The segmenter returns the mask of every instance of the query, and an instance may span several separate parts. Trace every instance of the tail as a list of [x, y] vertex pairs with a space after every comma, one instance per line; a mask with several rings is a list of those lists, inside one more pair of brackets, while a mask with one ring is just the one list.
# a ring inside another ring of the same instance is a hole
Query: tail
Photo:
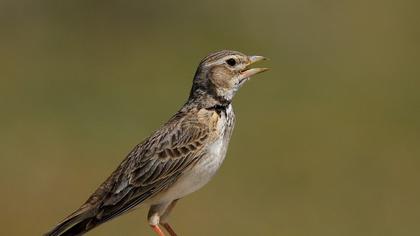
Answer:
[[83, 209], [83, 207], [78, 210], [69, 216], [60, 223], [50, 231], [43, 235], [46, 236], [77, 236], [82, 235], [97, 226], [102, 223], [101, 220], [98, 220], [93, 213], [92, 209]]

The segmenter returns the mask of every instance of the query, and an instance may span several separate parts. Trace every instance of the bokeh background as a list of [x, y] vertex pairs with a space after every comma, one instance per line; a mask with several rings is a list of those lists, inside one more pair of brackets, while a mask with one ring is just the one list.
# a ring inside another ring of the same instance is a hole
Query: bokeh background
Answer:
[[[1, 0], [0, 5], [0, 210], [1, 235], [41, 235], [79, 206], [121, 161], [131, 148], [167, 120], [186, 100], [197, 64], [207, 53], [221, 49], [234, 49], [249, 54], [263, 55], [272, 59], [265, 63], [272, 71], [257, 76], [241, 89], [234, 101], [237, 123], [226, 161], [215, 179], [203, 189], [181, 201], [172, 217], [173, 225], [181, 235], [220, 235], [355, 236], [420, 235], [420, 33], [419, 1], [366, 0], [336, 1], [329, 0], [207, 1], [57, 1]], [[142, 208], [95, 229], [89, 235], [153, 235], [146, 222], [146, 209]]]

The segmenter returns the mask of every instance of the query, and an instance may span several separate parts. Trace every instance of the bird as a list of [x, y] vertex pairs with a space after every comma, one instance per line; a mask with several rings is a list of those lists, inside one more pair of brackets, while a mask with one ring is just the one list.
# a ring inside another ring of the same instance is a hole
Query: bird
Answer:
[[82, 235], [96, 227], [114, 218], [144, 205], [150, 206], [147, 217], [148, 223], [154, 232], [159, 236], [165, 236], [162, 226], [172, 236], [177, 235], [167, 220], [178, 200], [198, 190], [210, 181], [224, 161], [235, 122], [235, 116], [232, 106], [232, 100], [239, 88], [252, 76], [268, 70], [268, 68], [251, 68], [252, 64], [268, 58], [261, 56], [248, 56], [238, 51], [222, 50], [210, 54], [201, 60], [194, 76], [189, 96], [184, 105], [163, 125], [142, 142], [134, 147], [115, 170], [96, 190], [83, 205], [48, 232], [44, 236], [69, 236]]

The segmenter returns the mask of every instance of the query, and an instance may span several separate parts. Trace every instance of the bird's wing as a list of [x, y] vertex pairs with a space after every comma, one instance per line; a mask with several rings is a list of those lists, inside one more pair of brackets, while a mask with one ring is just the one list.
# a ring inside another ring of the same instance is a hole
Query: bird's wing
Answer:
[[217, 120], [214, 114], [208, 113], [204, 115], [199, 115], [200, 111], [194, 111], [197, 113], [178, 113], [171, 120], [142, 143], [136, 146], [118, 168], [98, 189], [89, 199], [86, 203], [90, 206], [97, 209], [96, 214], [96, 218], [103, 222], [127, 211], [149, 198], [166, 189], [170, 186], [182, 175], [183, 171], [192, 166], [205, 154], [204, 145], [212, 138], [210, 134]]
[[82, 206], [45, 235], [52, 236], [63, 235], [80, 235], [109, 220], [132, 209], [140, 203], [167, 189], [180, 177], [185, 170], [192, 167], [205, 153], [205, 145], [213, 140], [216, 135], [216, 127], [219, 117], [215, 112], [211, 112], [204, 109], [193, 109], [186, 111], [180, 111], [161, 128], [132, 150], [120, 165], [112, 174], [90, 197]]

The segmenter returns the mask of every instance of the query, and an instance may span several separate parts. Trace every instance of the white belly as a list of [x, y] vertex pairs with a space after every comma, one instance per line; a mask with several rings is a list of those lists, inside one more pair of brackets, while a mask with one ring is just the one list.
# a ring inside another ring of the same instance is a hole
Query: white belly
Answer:
[[181, 176], [173, 186], [172, 186], [159, 197], [159, 202], [165, 202], [170, 201], [181, 198], [191, 193], [196, 191], [208, 183], [220, 167], [226, 155], [227, 143], [224, 145], [224, 139], [221, 138], [215, 142], [208, 147], [208, 154], [202, 158], [199, 162]]

